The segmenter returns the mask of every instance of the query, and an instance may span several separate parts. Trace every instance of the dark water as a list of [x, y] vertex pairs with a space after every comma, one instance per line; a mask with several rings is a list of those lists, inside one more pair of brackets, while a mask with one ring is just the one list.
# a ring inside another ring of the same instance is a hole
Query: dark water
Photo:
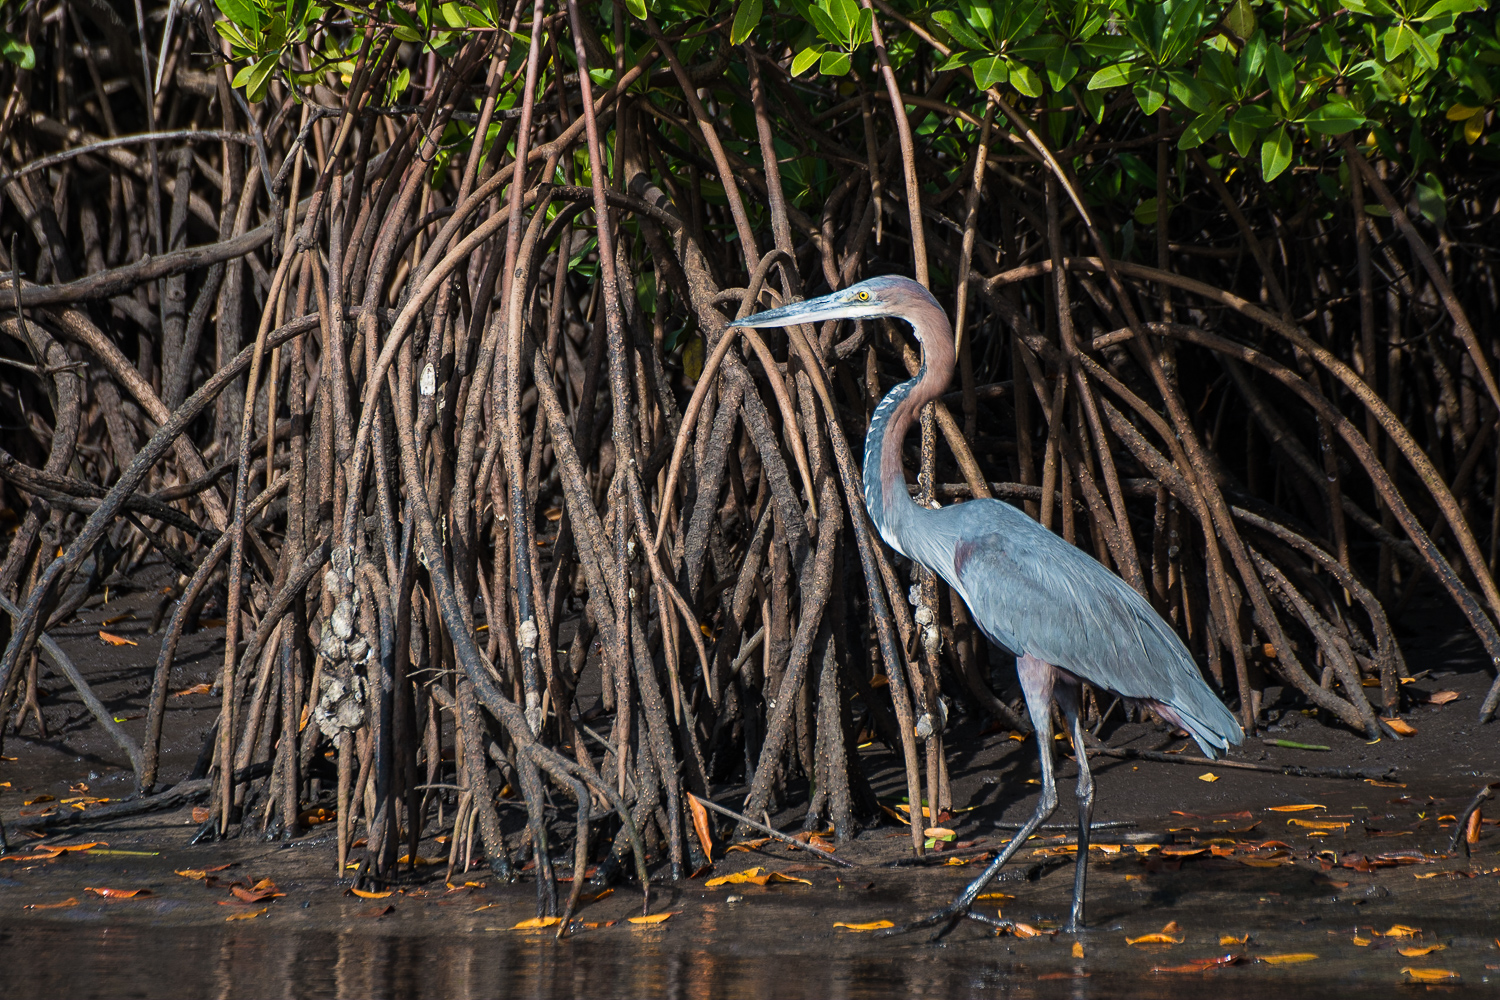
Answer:
[[[360, 931], [276, 933], [269, 925], [241, 927], [166, 927], [48, 922], [0, 927], [0, 997], [13, 998], [108, 997], [348, 997], [501, 997], [505, 998], [622, 997], [674, 998], [751, 997], [875, 998], [892, 997], [1264, 998], [1411, 995], [1425, 988], [1401, 985], [1390, 975], [1339, 963], [1299, 972], [1252, 965], [1204, 974], [1152, 974], [1136, 955], [1119, 955], [1130, 971], [1113, 972], [1108, 961], [1087, 961], [1068, 969], [1069, 938], [1042, 945], [1044, 961], [1029, 962], [994, 939], [967, 942], [950, 947], [871, 940], [866, 955], [766, 954], [748, 942], [741, 953], [732, 941], [707, 939], [713, 928], [701, 928], [688, 939], [653, 940], [654, 932], [593, 935], [559, 943], [546, 936], [491, 931], [416, 938]], [[1470, 982], [1468, 989], [1493, 987]]]

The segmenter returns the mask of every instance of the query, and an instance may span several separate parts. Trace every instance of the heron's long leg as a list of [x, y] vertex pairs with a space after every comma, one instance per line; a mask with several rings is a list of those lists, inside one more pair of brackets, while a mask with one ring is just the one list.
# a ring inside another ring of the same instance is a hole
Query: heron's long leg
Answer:
[[1056, 809], [1058, 802], [1056, 790], [1052, 746], [1053, 739], [1050, 706], [1056, 674], [1052, 666], [1024, 654], [1017, 661], [1018, 672], [1038, 745], [1042, 787], [1041, 796], [1034, 813], [979, 876], [972, 881], [949, 905], [925, 918], [885, 930], [883, 934], [888, 936], [927, 926], [956, 921], [965, 915], [979, 895], [998, 873], [1002, 867]]
[[1076, 688], [1060, 687], [1057, 693], [1057, 700], [1069, 726], [1079, 770], [1076, 792], [1079, 826], [1074, 891], [1070, 918], [1064, 930], [1070, 934], [1083, 928], [1084, 906], [1090, 832], [1094, 795], [1094, 784], [1087, 758]]

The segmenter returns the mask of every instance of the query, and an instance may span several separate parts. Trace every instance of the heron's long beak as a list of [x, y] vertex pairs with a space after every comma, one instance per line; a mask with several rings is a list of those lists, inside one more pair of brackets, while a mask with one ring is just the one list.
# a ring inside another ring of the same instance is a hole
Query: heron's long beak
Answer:
[[859, 301], [852, 290], [845, 290], [814, 299], [787, 305], [738, 320], [729, 325], [748, 328], [782, 327], [822, 322], [827, 320], [868, 318], [877, 314], [878, 309], [873, 301]]

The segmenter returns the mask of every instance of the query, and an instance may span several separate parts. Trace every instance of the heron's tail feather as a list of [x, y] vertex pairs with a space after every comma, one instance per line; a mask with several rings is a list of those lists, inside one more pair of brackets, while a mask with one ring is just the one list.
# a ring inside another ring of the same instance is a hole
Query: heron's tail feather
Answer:
[[1243, 731], [1234, 716], [1215, 698], [1210, 705], [1197, 706], [1171, 705], [1152, 699], [1147, 702], [1156, 713], [1166, 721], [1188, 732], [1209, 759], [1217, 759], [1226, 752], [1230, 745], [1239, 745], [1243, 740]]

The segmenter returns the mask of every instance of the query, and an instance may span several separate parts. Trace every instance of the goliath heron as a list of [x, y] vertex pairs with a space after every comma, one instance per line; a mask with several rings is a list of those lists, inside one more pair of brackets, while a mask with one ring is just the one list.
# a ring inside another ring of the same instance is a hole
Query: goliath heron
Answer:
[[1069, 933], [1082, 927], [1088, 844], [1094, 792], [1079, 713], [1079, 687], [1083, 681], [1154, 710], [1159, 717], [1188, 731], [1210, 759], [1244, 738], [1237, 721], [1208, 686], [1181, 640], [1144, 598], [1096, 560], [1004, 502], [984, 498], [935, 510], [916, 504], [908, 494], [901, 457], [902, 442], [916, 413], [948, 387], [954, 367], [954, 337], [945, 311], [923, 286], [902, 276], [872, 278], [832, 294], [763, 312], [738, 322], [743, 327], [780, 327], [842, 319], [898, 318], [910, 324], [922, 348], [922, 367], [916, 377], [895, 387], [874, 410], [865, 444], [863, 491], [869, 515], [885, 541], [898, 552], [940, 576], [964, 599], [981, 631], [993, 642], [1016, 656], [1018, 674], [1038, 743], [1042, 789], [1035, 812], [984, 871], [945, 909], [894, 932], [966, 917], [978, 894], [1057, 807], [1050, 703], [1056, 699], [1070, 729], [1078, 764], [1078, 846]]

